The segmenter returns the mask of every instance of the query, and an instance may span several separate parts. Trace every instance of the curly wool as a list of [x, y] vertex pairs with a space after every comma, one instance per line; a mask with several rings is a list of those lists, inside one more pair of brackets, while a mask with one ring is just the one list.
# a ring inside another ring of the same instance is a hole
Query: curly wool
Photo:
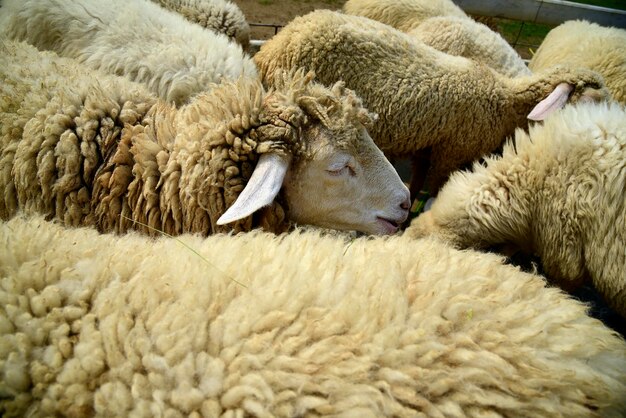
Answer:
[[609, 304], [626, 319], [626, 107], [613, 104], [583, 104], [567, 107], [550, 117], [541, 125], [532, 126], [529, 133], [517, 130], [514, 141], [505, 146], [501, 157], [488, 157], [484, 165], [476, 164], [471, 172], [455, 173], [441, 191], [431, 209], [416, 219], [404, 234], [416, 237], [434, 234], [461, 247], [484, 247], [508, 241], [539, 256], [548, 278], [567, 289], [573, 290], [589, 279]]
[[347, 0], [342, 9], [346, 14], [366, 17], [370, 19], [378, 21], [395, 28], [403, 32], [407, 32], [415, 28], [428, 18], [439, 16], [453, 16], [463, 18], [468, 17], [462, 9], [449, 0]]
[[513, 77], [530, 75], [531, 71], [519, 55], [502, 36], [485, 25], [475, 21], [468, 17], [443, 16], [426, 19], [418, 26], [407, 33], [429, 46], [451, 55], [460, 56], [484, 63], [498, 72], [509, 77]]
[[250, 27], [244, 15], [239, 7], [235, 4], [226, 0], [152, 0], [165, 8], [176, 12], [180, 14], [190, 21], [198, 24], [203, 27], [225, 35], [242, 45], [244, 50], [248, 48], [250, 41]]
[[[197, 255], [170, 238], [153, 240], [133, 234], [121, 236], [98, 235], [96, 231], [66, 229], [39, 219], [26, 220], [19, 217], [0, 225], [0, 274], [4, 277], [0, 295], [0, 374], [0, 409], [4, 417], [65, 415], [70, 416], [265, 416], [404, 416], [619, 417], [626, 413], [626, 342], [586, 313], [586, 307], [555, 288], [548, 288], [541, 277], [521, 272], [495, 255], [456, 251], [433, 240], [355, 239], [303, 231], [281, 236], [258, 232], [234, 236], [180, 237]], [[256, 254], [242, 262], [241, 254]]]
[[471, 60], [442, 53], [389, 26], [363, 17], [346, 15], [328, 10], [319, 10], [295, 19], [262, 46], [254, 58], [266, 83], [276, 71], [301, 67], [315, 72], [318, 80], [327, 85], [342, 80], [363, 99], [365, 106], [380, 116], [371, 131], [373, 139], [385, 154], [393, 158], [407, 158], [426, 148], [432, 149], [429, 190], [435, 192], [451, 172], [496, 149], [518, 127], [527, 126], [527, 116], [536, 104], [549, 95], [558, 84], [566, 82], [576, 87], [572, 95], [573, 101], [588, 89], [598, 89], [598, 96], [608, 96], [599, 74], [585, 69], [559, 67], [526, 77], [509, 78]]
[[626, 104], [626, 30], [614, 27], [605, 27], [586, 21], [578, 20], [574, 21], [568, 21], [551, 30], [544, 39], [529, 63], [529, 68], [534, 71], [540, 71], [555, 65], [566, 64], [582, 66], [598, 72], [603, 76], [607, 87], [616, 101]]
[[134, 81], [143, 83], [164, 100], [179, 105], [188, 102], [193, 95], [212, 88], [213, 84], [226, 80], [233, 81], [240, 77], [257, 77], [258, 73], [254, 63], [238, 44], [231, 41], [224, 35], [209, 31], [189, 22], [180, 15], [162, 8], [148, 0], [112, 0], [105, 2], [97, 0], [81, 0], [80, 4], [73, 0], [4, 0], [0, 15], [0, 32], [12, 39], [25, 41], [42, 50], [51, 50], [63, 56], [76, 59], [93, 69], [99, 69], [109, 74], [123, 75]]
[[[369, 114], [354, 95], [337, 84], [332, 90], [311, 82], [311, 76], [279, 74], [275, 90], [266, 92], [258, 79], [242, 79], [235, 83], [225, 83], [208, 93], [198, 95], [190, 104], [178, 109], [157, 99], [142, 86], [118, 77], [96, 74], [75, 62], [18, 42], [7, 41], [0, 44], [0, 75], [4, 81], [0, 86], [0, 189], [4, 192], [0, 201], [0, 217], [8, 218], [20, 209], [58, 218], [68, 225], [96, 225], [100, 230], [123, 232], [133, 227], [151, 233], [155, 229], [171, 234], [194, 232], [205, 234], [221, 231], [239, 231], [261, 226], [271, 231], [283, 231], [289, 224], [280, 198], [262, 211], [229, 225], [219, 226], [215, 222], [236, 199], [251, 175], [259, 155], [271, 150], [307, 158], [305, 131], [312, 126], [327, 124], [337, 142], [350, 140], [354, 124], [341, 123], [351, 119], [369, 124]], [[138, 225], [135, 221], [147, 224], [150, 228]]]

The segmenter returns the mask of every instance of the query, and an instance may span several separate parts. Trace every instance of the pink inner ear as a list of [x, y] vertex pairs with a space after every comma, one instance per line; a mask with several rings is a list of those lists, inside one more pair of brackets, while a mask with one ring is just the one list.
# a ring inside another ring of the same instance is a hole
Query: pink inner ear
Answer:
[[574, 86], [568, 83], [560, 83], [552, 92], [549, 96], [537, 104], [527, 116], [528, 119], [538, 121], [543, 120], [554, 111], [563, 107], [567, 102], [570, 94], [573, 90]]

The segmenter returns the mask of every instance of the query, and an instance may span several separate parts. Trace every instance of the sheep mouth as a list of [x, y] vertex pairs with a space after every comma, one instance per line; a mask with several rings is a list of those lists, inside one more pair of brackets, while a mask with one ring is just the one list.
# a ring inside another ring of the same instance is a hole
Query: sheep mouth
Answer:
[[377, 223], [382, 226], [385, 233], [390, 234], [397, 232], [400, 227], [401, 223], [395, 220], [391, 219], [389, 219], [378, 216], [377, 219]]

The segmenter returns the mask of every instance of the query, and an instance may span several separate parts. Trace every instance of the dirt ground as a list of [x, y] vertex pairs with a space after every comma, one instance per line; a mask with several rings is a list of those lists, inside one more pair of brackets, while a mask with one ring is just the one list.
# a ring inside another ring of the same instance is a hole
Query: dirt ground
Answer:
[[258, 24], [283, 26], [297, 16], [303, 15], [317, 9], [327, 9], [336, 10], [340, 9], [346, 1], [338, 0], [236, 0], [232, 0], [242, 11], [251, 26], [251, 39], [264, 40], [269, 38], [274, 35], [275, 31], [274, 27], [265, 27], [255, 26]]

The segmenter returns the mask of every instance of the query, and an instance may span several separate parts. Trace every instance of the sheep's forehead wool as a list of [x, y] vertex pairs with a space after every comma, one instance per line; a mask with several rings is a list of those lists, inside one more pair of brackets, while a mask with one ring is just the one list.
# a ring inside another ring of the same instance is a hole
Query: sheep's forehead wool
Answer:
[[314, 81], [314, 73], [305, 74], [301, 71], [277, 72], [274, 77], [274, 93], [279, 97], [274, 100], [288, 100], [296, 104], [298, 108], [303, 110], [303, 121], [298, 124], [302, 126], [304, 136], [298, 140], [304, 142], [300, 150], [306, 149], [311, 141], [318, 137], [323, 137], [335, 147], [353, 152], [361, 149], [364, 145], [361, 140], [366, 134], [365, 129], [371, 126], [377, 116], [364, 108], [361, 101], [352, 90], [346, 89], [343, 83], [339, 82], [328, 88]]
[[[132, 233], [124, 236], [100, 235], [94, 230], [65, 229], [44, 220], [17, 218], [0, 225], [0, 301], [0, 392], [0, 410], [5, 416], [104, 415], [150, 417], [156, 411], [169, 416], [287, 416], [360, 414], [366, 416], [501, 415], [511, 417], [548, 416], [621, 416], [626, 402], [626, 343], [585, 313], [586, 306], [547, 286], [541, 277], [520, 272], [495, 255], [455, 251], [433, 240], [408, 240], [401, 237], [350, 239], [344, 235], [304, 231], [279, 236], [258, 232], [233, 236], [181, 236], [185, 246], [173, 239], [152, 240]], [[255, 254], [242, 262], [241, 254]]]

